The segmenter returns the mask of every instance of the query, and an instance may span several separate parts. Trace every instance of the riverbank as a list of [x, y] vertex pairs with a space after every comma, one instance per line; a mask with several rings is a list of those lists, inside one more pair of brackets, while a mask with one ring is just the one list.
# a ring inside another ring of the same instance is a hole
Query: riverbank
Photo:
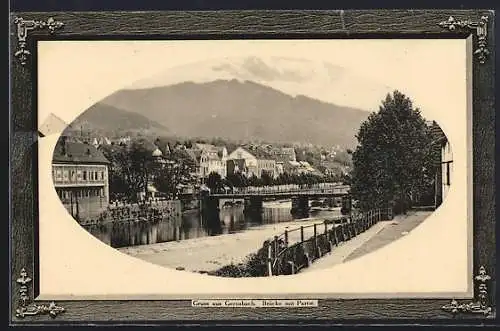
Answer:
[[[264, 241], [282, 233], [287, 229], [293, 229], [322, 222], [323, 220], [319, 218], [310, 218], [300, 220], [264, 225], [254, 228], [249, 228], [243, 232], [191, 239], [146, 245], [118, 248], [119, 251], [128, 255], [159, 265], [176, 269], [185, 270], [196, 272], [207, 272], [214, 271], [224, 266], [231, 264], [237, 264], [243, 262], [247, 256], [255, 252], [262, 247]], [[300, 231], [296, 231], [289, 236], [290, 243], [300, 240]], [[305, 233], [305, 237], [312, 237], [312, 227]]]
[[346, 262], [355, 259], [372, 252], [390, 243], [407, 234], [413, 229], [423, 222], [433, 211], [411, 211], [404, 215], [399, 215], [390, 221], [383, 221], [376, 224], [365, 232], [346, 242], [341, 243], [338, 247], [334, 247], [331, 253], [317, 260], [310, 266], [300, 272], [309, 272], [331, 267], [337, 264]]

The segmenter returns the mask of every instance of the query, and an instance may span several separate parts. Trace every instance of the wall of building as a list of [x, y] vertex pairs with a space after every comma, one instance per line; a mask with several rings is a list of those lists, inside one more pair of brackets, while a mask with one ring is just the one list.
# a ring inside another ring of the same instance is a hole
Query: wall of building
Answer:
[[93, 218], [100, 214], [109, 204], [109, 194], [108, 171], [107, 165], [91, 164], [52, 164], [53, 177], [53, 181], [56, 191], [64, 205], [70, 214], [76, 217], [78, 212], [80, 219], [84, 219]]
[[257, 158], [249, 152], [244, 149], [245, 148], [238, 147], [237, 149], [232, 152], [228, 155], [227, 159], [245, 159], [246, 165], [248, 167], [257, 167]]
[[261, 177], [263, 172], [266, 172], [270, 174], [274, 177], [275, 177], [276, 171], [276, 163], [274, 160], [262, 159], [258, 159], [258, 177]]
[[78, 217], [80, 221], [86, 221], [92, 219], [96, 219], [103, 211], [107, 209], [108, 205], [107, 201], [102, 197], [82, 197], [84, 198], [65, 199], [63, 203], [69, 214], [76, 218]]
[[453, 182], [453, 162], [451, 146], [448, 140], [441, 150], [441, 158], [442, 176], [441, 174], [442, 182], [442, 200], [444, 201]]
[[218, 173], [224, 179], [227, 175], [226, 161], [225, 157], [219, 158], [217, 151], [203, 151], [203, 152], [200, 158], [200, 170], [199, 172], [201, 177], [206, 178], [212, 172]]

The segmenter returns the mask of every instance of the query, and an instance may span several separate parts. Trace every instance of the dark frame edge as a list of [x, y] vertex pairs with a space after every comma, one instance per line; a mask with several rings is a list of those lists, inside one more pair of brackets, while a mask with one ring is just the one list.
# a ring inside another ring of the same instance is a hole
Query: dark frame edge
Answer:
[[[11, 324], [28, 324], [52, 321], [48, 316], [55, 317], [64, 311], [59, 305], [33, 303], [37, 293], [37, 213], [36, 152], [38, 134], [36, 112], [32, 111], [36, 106], [33, 84], [35, 80], [36, 64], [31, 63], [19, 64], [19, 57], [11, 56], [12, 97], [11, 166], [12, 191], [11, 246]], [[479, 266], [485, 266], [491, 278], [492, 285], [487, 297], [492, 306], [490, 317], [495, 316], [495, 238], [494, 135], [486, 132], [494, 133], [494, 29], [488, 24], [487, 44], [488, 57], [482, 65], [474, 62], [473, 71], [474, 93], [473, 98], [474, 120], [473, 128], [474, 144], [473, 162], [481, 164], [481, 170], [474, 166], [474, 269], [477, 277], [482, 275]], [[265, 23], [249, 28], [248, 34], [264, 32], [278, 35], [289, 32], [304, 34], [311, 32], [329, 35], [354, 35], [358, 32], [382, 31], [389, 36], [409, 25], [400, 19], [419, 11], [363, 11], [357, 10], [337, 11], [284, 11], [271, 13], [267, 11], [231, 11], [226, 13], [198, 12], [208, 24], [200, 29], [186, 28], [180, 31], [171, 22], [165, 27], [148, 27], [145, 20], [141, 21], [143, 31], [131, 29], [136, 36], [146, 35], [150, 30], [155, 33], [188, 35], [194, 33], [208, 34], [212, 33], [231, 34], [229, 27], [236, 23], [246, 22], [245, 17], [263, 16]], [[12, 13], [11, 38], [12, 53], [19, 51], [29, 57], [23, 50], [27, 50], [36, 55], [34, 40], [38, 37], [48, 38], [51, 33], [63, 37], [67, 36], [100, 34], [104, 36], [126, 34], [127, 30], [110, 29], [112, 22], [108, 22], [106, 27], [98, 27], [89, 22], [77, 31], [67, 31], [68, 22], [97, 19], [97, 22], [105, 22], [115, 15], [122, 20], [141, 14], [117, 12], [97, 13], [31, 13]], [[421, 299], [355, 300], [333, 300], [325, 300], [318, 318], [323, 319], [328, 316], [380, 319], [393, 316], [400, 319], [417, 319], [434, 306], [431, 316], [440, 319], [452, 318], [454, 314], [453, 307], [451, 314], [443, 312], [442, 308], [451, 306], [444, 300]], [[134, 314], [127, 309], [127, 305], [135, 305], [129, 301], [68, 301], [60, 304], [68, 309], [55, 321], [104, 321], [110, 319], [119, 319], [120, 312], [126, 312], [132, 320], [157, 320], [162, 321], [188, 317], [198, 319], [185, 301], [168, 302], [172, 312], [165, 312], [160, 301], [147, 301], [139, 302], [143, 307]], [[437, 26], [451, 16], [464, 20], [479, 22], [485, 13], [490, 19], [488, 23], [493, 25], [494, 13], [491, 9], [487, 13], [470, 10], [445, 11], [441, 10], [422, 10], [423, 14], [435, 21], [436, 26], [424, 26], [417, 29], [409, 29], [410, 33], [439, 35], [446, 34], [447, 26]], [[40, 18], [33, 28], [26, 31], [26, 46], [19, 46], [19, 21], [15, 22], [15, 17]], [[330, 21], [314, 29], [295, 20], [305, 14], [315, 22], [335, 13]], [[283, 315], [292, 315], [307, 318], [315, 314], [305, 310], [301, 313], [277, 310], [267, 318], [281, 319]], [[454, 33], [472, 35], [477, 39], [477, 30], [466, 25]], [[184, 12], [154, 13], [169, 19], [173, 17], [185, 20]], [[30, 320], [15, 315], [24, 307], [34, 315]], [[210, 310], [204, 317], [209, 319], [227, 316]], [[368, 307], [364, 314], [346, 314], [345, 311], [358, 309]], [[213, 16], [225, 19], [229, 24], [218, 25]], [[256, 312], [245, 317], [264, 319], [263, 315]], [[471, 303], [482, 303], [477, 286], [474, 292], [478, 300]], [[26, 281], [30, 274], [36, 282]], [[283, 26], [277, 26], [280, 21], [290, 24]], [[107, 309], [110, 313], [95, 313]], [[464, 303], [463, 307], [471, 307], [469, 303]], [[472, 318], [467, 314], [459, 318]], [[475, 319], [482, 314], [473, 314]]]

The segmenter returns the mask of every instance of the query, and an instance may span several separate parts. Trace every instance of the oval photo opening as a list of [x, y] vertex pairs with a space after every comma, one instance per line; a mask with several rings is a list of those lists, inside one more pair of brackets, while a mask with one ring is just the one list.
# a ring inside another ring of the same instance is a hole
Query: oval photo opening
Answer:
[[[53, 155], [53, 183], [58, 195], [68, 212], [88, 233], [121, 252], [168, 268], [224, 277], [261, 277], [302, 273], [322, 269], [360, 257], [407, 235], [441, 205], [453, 182], [453, 159], [450, 144], [440, 126], [432, 119], [424, 118], [411, 96], [361, 78], [340, 67], [305, 59], [247, 57], [207, 61], [176, 69], [117, 92], [86, 110], [66, 128], [59, 139]], [[367, 106], [354, 103], [365, 87], [374, 101]], [[353, 80], [359, 89], [352, 93]], [[340, 257], [338, 246], [343, 246]]]

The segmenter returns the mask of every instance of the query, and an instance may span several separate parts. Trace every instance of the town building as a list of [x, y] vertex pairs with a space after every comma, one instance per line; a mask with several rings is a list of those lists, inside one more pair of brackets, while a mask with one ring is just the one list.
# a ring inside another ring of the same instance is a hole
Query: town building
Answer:
[[442, 196], [443, 202], [446, 197], [449, 191], [450, 187], [452, 183], [453, 163], [453, 159], [451, 147], [450, 143], [446, 137], [442, 145], [441, 152], [441, 161], [442, 183]]
[[196, 143], [191, 150], [187, 150], [188, 154], [195, 160], [198, 168], [198, 175], [203, 181], [207, 179], [210, 173], [214, 172], [219, 174], [224, 179], [227, 175], [227, 165], [228, 153], [226, 147], [220, 147], [208, 144], [202, 144]]
[[306, 161], [289, 161], [284, 163], [284, 170], [286, 173], [298, 175], [303, 174], [309, 173], [310, 174], [320, 174], [320, 172], [310, 165], [310, 163]]
[[76, 219], [80, 221], [95, 218], [104, 210], [108, 207], [109, 203], [108, 167], [110, 162], [106, 158], [100, 151], [90, 144], [73, 141], [68, 141], [67, 136], [62, 136], [57, 143], [53, 156], [52, 165], [52, 172], [53, 182], [57, 193], [63, 204], [70, 214]]
[[110, 139], [106, 137], [98, 137], [100, 138], [95, 137], [92, 141], [92, 145], [96, 148], [99, 148], [100, 146], [107, 145], [111, 145], [111, 143], [112, 143]]
[[452, 184], [453, 178], [453, 158], [451, 146], [449, 141], [444, 133], [437, 123], [433, 121], [427, 123], [430, 127], [433, 140], [435, 160], [434, 161], [437, 168], [435, 180], [435, 207], [438, 207], [446, 197]]
[[264, 149], [257, 146], [251, 145], [243, 147], [242, 145], [229, 154], [227, 158], [229, 160], [244, 160], [247, 172], [247, 177], [250, 177], [254, 175], [259, 178], [261, 177], [263, 173], [267, 173], [272, 177], [277, 177], [276, 166], [276, 161], [271, 154]]
[[246, 160], [244, 159], [230, 159], [226, 161], [227, 167], [226, 165], [227, 171], [227, 176], [233, 175], [237, 173], [239, 173], [243, 175], [244, 176], [248, 177], [248, 169], [246, 165]]
[[288, 161], [296, 161], [296, 156], [295, 149], [291, 147], [283, 147], [279, 148], [272, 148], [271, 153], [277, 161], [285, 162]]

